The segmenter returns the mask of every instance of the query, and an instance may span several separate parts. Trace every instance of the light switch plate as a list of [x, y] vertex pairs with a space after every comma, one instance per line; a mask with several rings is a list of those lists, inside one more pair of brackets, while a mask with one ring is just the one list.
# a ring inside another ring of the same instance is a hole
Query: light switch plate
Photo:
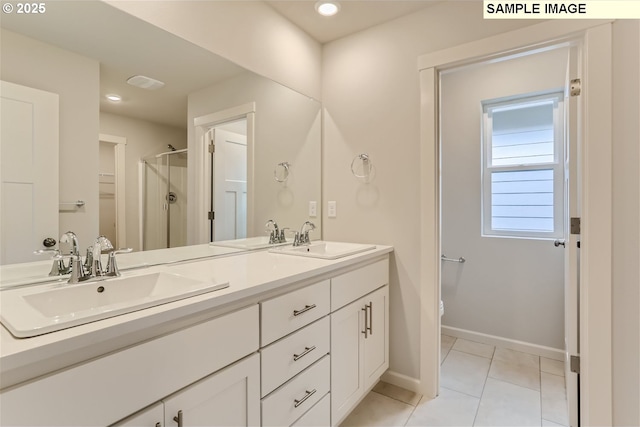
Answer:
[[317, 215], [317, 202], [315, 201], [310, 201], [309, 204], [309, 217], [316, 217]]
[[328, 217], [331, 218], [336, 218], [337, 214], [337, 208], [336, 201], [329, 201], [328, 204]]

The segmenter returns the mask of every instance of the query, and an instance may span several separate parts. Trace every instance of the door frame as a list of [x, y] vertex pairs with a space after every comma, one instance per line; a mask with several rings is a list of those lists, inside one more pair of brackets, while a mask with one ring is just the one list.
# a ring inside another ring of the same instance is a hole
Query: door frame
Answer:
[[208, 243], [209, 222], [207, 216], [211, 194], [211, 187], [210, 180], [203, 179], [211, 173], [209, 160], [208, 145], [205, 137], [208, 129], [217, 125], [239, 119], [246, 118], [247, 124], [247, 236], [253, 235], [254, 202], [254, 174], [255, 108], [255, 102], [250, 102], [238, 106], [194, 118], [194, 126], [195, 132], [194, 147], [189, 147], [189, 152], [193, 154], [188, 159], [188, 185], [193, 191], [188, 193], [196, 195], [188, 198], [188, 215], [189, 220], [187, 229], [188, 245]]
[[116, 218], [116, 227], [117, 245], [122, 248], [127, 247], [126, 238], [126, 222], [125, 193], [126, 189], [125, 170], [126, 147], [127, 141], [126, 137], [104, 134], [99, 134], [99, 143], [105, 142], [113, 145], [115, 154], [115, 168]]
[[[439, 72], [449, 68], [503, 57], [569, 42], [581, 44], [582, 93], [578, 101], [583, 115], [578, 127], [579, 134], [582, 199], [580, 203], [582, 215], [582, 241], [580, 270], [581, 418], [583, 425], [612, 425], [612, 360], [611, 356], [612, 296], [611, 236], [612, 214], [610, 209], [612, 176], [611, 157], [612, 122], [611, 20], [561, 20], [542, 23], [424, 55], [418, 58], [421, 98], [420, 130], [421, 190], [421, 268], [420, 272], [421, 304], [421, 355], [420, 386], [422, 393], [433, 398], [439, 391], [440, 325], [439, 309], [441, 268], [440, 263], [440, 181], [439, 124]], [[598, 117], [597, 123], [588, 117]]]

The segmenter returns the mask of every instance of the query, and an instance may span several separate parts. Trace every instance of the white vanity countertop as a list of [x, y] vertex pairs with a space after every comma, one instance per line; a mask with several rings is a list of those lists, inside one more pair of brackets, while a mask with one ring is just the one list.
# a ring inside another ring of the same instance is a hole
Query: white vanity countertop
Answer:
[[[123, 278], [163, 271], [181, 275], [204, 281], [229, 282], [228, 288], [150, 308], [30, 338], [17, 339], [13, 337], [7, 329], [0, 327], [0, 389], [136, 343], [199, 321], [197, 317], [201, 315], [203, 320], [212, 315], [206, 311], [216, 308], [222, 309], [247, 298], [254, 298], [285, 286], [383, 256], [393, 251], [393, 247], [377, 245], [374, 249], [334, 260], [328, 260], [273, 253], [267, 251], [247, 252], [234, 255], [155, 266], [123, 272]], [[38, 285], [45, 287], [66, 286], [63, 282]], [[190, 248], [197, 255], [199, 247]], [[178, 248], [179, 252], [188, 249]]]

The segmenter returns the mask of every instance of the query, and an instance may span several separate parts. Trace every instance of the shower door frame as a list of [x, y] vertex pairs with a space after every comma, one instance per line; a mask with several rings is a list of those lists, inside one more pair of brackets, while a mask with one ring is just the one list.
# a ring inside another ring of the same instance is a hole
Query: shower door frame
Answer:
[[[582, 189], [582, 239], [586, 244], [581, 249], [580, 339], [581, 343], [581, 420], [584, 425], [611, 425], [612, 421], [611, 292], [611, 236], [612, 214], [610, 209], [612, 176], [611, 153], [612, 106], [609, 98], [612, 80], [611, 71], [611, 20], [568, 20], [552, 21], [539, 24], [421, 56], [418, 61], [421, 93], [421, 233], [421, 368], [420, 389], [426, 396], [435, 397], [439, 389], [440, 320], [439, 313], [441, 267], [440, 262], [440, 212], [439, 91], [438, 84], [440, 71], [452, 67], [490, 60], [568, 42], [580, 44], [583, 50], [582, 77], [583, 94], [578, 101], [585, 118], [580, 125], [581, 165], [583, 172], [579, 183]], [[589, 120], [589, 116], [598, 117], [598, 121]]]

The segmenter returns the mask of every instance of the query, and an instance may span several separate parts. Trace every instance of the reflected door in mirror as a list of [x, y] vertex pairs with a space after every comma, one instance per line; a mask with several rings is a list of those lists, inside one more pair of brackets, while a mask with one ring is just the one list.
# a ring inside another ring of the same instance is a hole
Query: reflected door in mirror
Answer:
[[222, 125], [211, 130], [211, 137], [214, 142], [215, 149], [211, 156], [212, 166], [212, 178], [211, 187], [213, 193], [211, 199], [214, 203], [211, 208], [212, 213], [217, 211], [217, 215], [213, 215], [212, 226], [213, 234], [210, 241], [232, 240], [246, 237], [247, 223], [247, 144], [246, 131], [246, 118], [242, 122], [233, 124], [244, 128], [244, 133], [241, 129], [229, 130]]
[[[34, 250], [43, 249], [43, 239], [50, 237], [55, 239], [59, 236], [58, 227], [58, 95], [3, 81], [1, 82], [0, 165], [1, 182], [0, 187], [0, 242], [0, 265], [41, 260], [42, 258], [33, 254]], [[70, 204], [64, 208], [75, 209], [75, 204]]]

